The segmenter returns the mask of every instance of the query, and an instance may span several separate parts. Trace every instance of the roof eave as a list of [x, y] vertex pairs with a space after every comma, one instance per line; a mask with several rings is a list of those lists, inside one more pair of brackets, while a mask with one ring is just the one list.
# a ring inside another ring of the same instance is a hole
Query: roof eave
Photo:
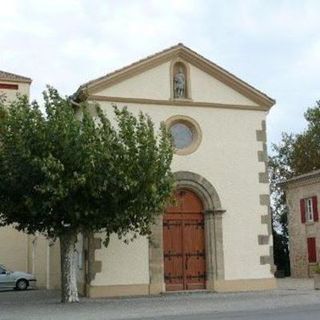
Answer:
[[8, 82], [13, 83], [23, 83], [30, 84], [32, 83], [32, 79], [29, 78], [25, 79], [13, 79], [1, 78], [0, 76], [0, 81]]
[[320, 170], [316, 170], [304, 174], [298, 175], [300, 176], [295, 176], [285, 181], [283, 181], [277, 184], [279, 187], [284, 188], [288, 188], [289, 186], [298, 184], [303, 183], [307, 181], [312, 181], [320, 179]]
[[120, 79], [131, 73], [134, 70], [138, 70], [142, 69], [147, 65], [152, 65], [164, 60], [169, 59], [176, 55], [187, 60], [191, 60], [196, 66], [211, 72], [212, 75], [222, 82], [230, 85], [233, 89], [246, 96], [261, 106], [266, 108], [267, 111], [273, 106], [275, 105], [276, 101], [226, 70], [187, 47], [180, 43], [177, 45], [169, 48], [140, 60], [120, 69], [114, 71], [104, 76], [88, 82], [80, 86], [74, 95], [77, 96], [84, 91], [88, 93], [96, 88], [100, 87], [105, 83], [116, 77]]

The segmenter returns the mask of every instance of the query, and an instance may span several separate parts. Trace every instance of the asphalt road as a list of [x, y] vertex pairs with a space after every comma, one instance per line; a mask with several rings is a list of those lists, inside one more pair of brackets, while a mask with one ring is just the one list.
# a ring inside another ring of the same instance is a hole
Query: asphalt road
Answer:
[[302, 287], [292, 288], [261, 292], [233, 293], [224, 294], [204, 293], [171, 294], [159, 296], [110, 299], [94, 299], [82, 298], [80, 304], [60, 304], [59, 291], [33, 290], [22, 292], [11, 290], [0, 292], [0, 320], [65, 320], [122, 320], [126, 319], [137, 320], [222, 320], [230, 319], [235, 320], [311, 320], [320, 320], [320, 292], [310, 288]]
[[316, 320], [320, 319], [320, 309], [319, 305], [315, 305], [311, 306], [294, 308], [288, 308], [276, 310], [262, 311], [257, 311], [225, 312], [217, 312], [201, 314], [201, 313], [191, 315], [169, 316], [160, 316], [145, 318], [139, 318], [139, 320], [272, 320]]

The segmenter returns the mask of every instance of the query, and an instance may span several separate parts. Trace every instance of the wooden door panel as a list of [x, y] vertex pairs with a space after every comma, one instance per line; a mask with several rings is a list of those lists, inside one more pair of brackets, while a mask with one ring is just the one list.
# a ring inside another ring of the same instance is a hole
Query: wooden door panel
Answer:
[[184, 249], [186, 257], [186, 261], [185, 265], [186, 269], [186, 285], [188, 290], [195, 289], [201, 289], [205, 288], [205, 280], [206, 274], [205, 272], [206, 268], [205, 257], [204, 234], [204, 223], [203, 219], [199, 220], [190, 220], [185, 222], [184, 233]]
[[178, 220], [164, 220], [163, 226], [164, 246], [164, 264], [166, 289], [169, 291], [179, 290], [183, 290], [183, 263], [182, 240], [182, 222]]
[[169, 207], [164, 217], [163, 227], [164, 263], [166, 291], [181, 290], [205, 289], [206, 272], [205, 251], [204, 224], [203, 208], [201, 200], [192, 192], [187, 190], [181, 190], [176, 193], [176, 202], [175, 206]]
[[203, 208], [203, 206], [201, 200], [199, 199], [197, 195], [192, 192], [182, 190], [184, 191], [180, 191], [181, 195], [180, 194], [180, 199], [182, 210], [182, 212], [191, 212], [198, 213], [202, 212]]
[[205, 267], [206, 269], [205, 261], [204, 252], [200, 253], [199, 251], [199, 256], [194, 255], [190, 257], [189, 255], [187, 258], [186, 279], [186, 284], [188, 289], [190, 290], [191, 288], [200, 289], [204, 289], [205, 287], [205, 282], [206, 278]]

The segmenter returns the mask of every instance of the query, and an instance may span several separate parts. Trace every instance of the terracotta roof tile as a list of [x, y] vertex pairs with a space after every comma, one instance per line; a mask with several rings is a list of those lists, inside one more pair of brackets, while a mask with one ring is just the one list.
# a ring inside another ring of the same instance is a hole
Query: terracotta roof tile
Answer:
[[31, 83], [32, 81], [32, 79], [30, 78], [15, 74], [7, 72], [0, 70], [0, 80], [10, 81], [21, 82]]

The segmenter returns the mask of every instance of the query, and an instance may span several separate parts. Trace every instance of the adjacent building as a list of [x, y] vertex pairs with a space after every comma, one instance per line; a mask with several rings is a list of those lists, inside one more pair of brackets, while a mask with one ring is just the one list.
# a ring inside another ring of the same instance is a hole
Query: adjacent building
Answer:
[[[44, 237], [39, 235], [32, 236], [16, 230], [10, 226], [7, 227], [0, 227], [0, 264], [4, 265], [9, 269], [17, 271], [29, 272], [35, 274], [37, 279], [37, 286], [44, 288], [60, 288], [60, 270], [59, 247], [59, 243], [53, 244]], [[0, 97], [4, 99], [6, 104], [8, 104], [17, 98], [17, 95], [25, 95], [29, 97], [30, 91], [31, 79], [27, 77], [3, 71], [0, 70]]]
[[288, 220], [289, 234], [289, 245], [291, 272], [292, 277], [301, 278], [312, 277], [314, 268], [320, 261], [320, 229], [318, 207], [320, 196], [320, 169], [312, 172], [294, 177], [285, 183], [285, 188], [287, 203], [289, 210]]
[[103, 110], [109, 117], [113, 117], [112, 105], [125, 106], [136, 115], [140, 110], [149, 114], [156, 125], [165, 122], [173, 135], [175, 151], [172, 167], [176, 181], [176, 194], [178, 206], [169, 208], [153, 227], [152, 239], [141, 237], [128, 245], [113, 236], [107, 248], [102, 246], [103, 235], [96, 234], [85, 255], [90, 275], [87, 284], [87, 294], [92, 297], [126, 295], [158, 294], [167, 291], [204, 289], [214, 291], [237, 291], [270, 289], [277, 286], [273, 275], [273, 245], [271, 233], [271, 220], [269, 206], [269, 183], [266, 168], [267, 155], [266, 146], [266, 115], [275, 102], [268, 96], [182, 44], [178, 44], [123, 68], [82, 85], [74, 96], [78, 101], [85, 100], [93, 103], [98, 102]]
[[14, 100], [17, 96], [17, 94], [25, 95], [29, 96], [30, 90], [30, 86], [32, 81], [30, 78], [15, 74], [3, 71], [0, 70], [0, 97], [4, 97], [7, 103]]

